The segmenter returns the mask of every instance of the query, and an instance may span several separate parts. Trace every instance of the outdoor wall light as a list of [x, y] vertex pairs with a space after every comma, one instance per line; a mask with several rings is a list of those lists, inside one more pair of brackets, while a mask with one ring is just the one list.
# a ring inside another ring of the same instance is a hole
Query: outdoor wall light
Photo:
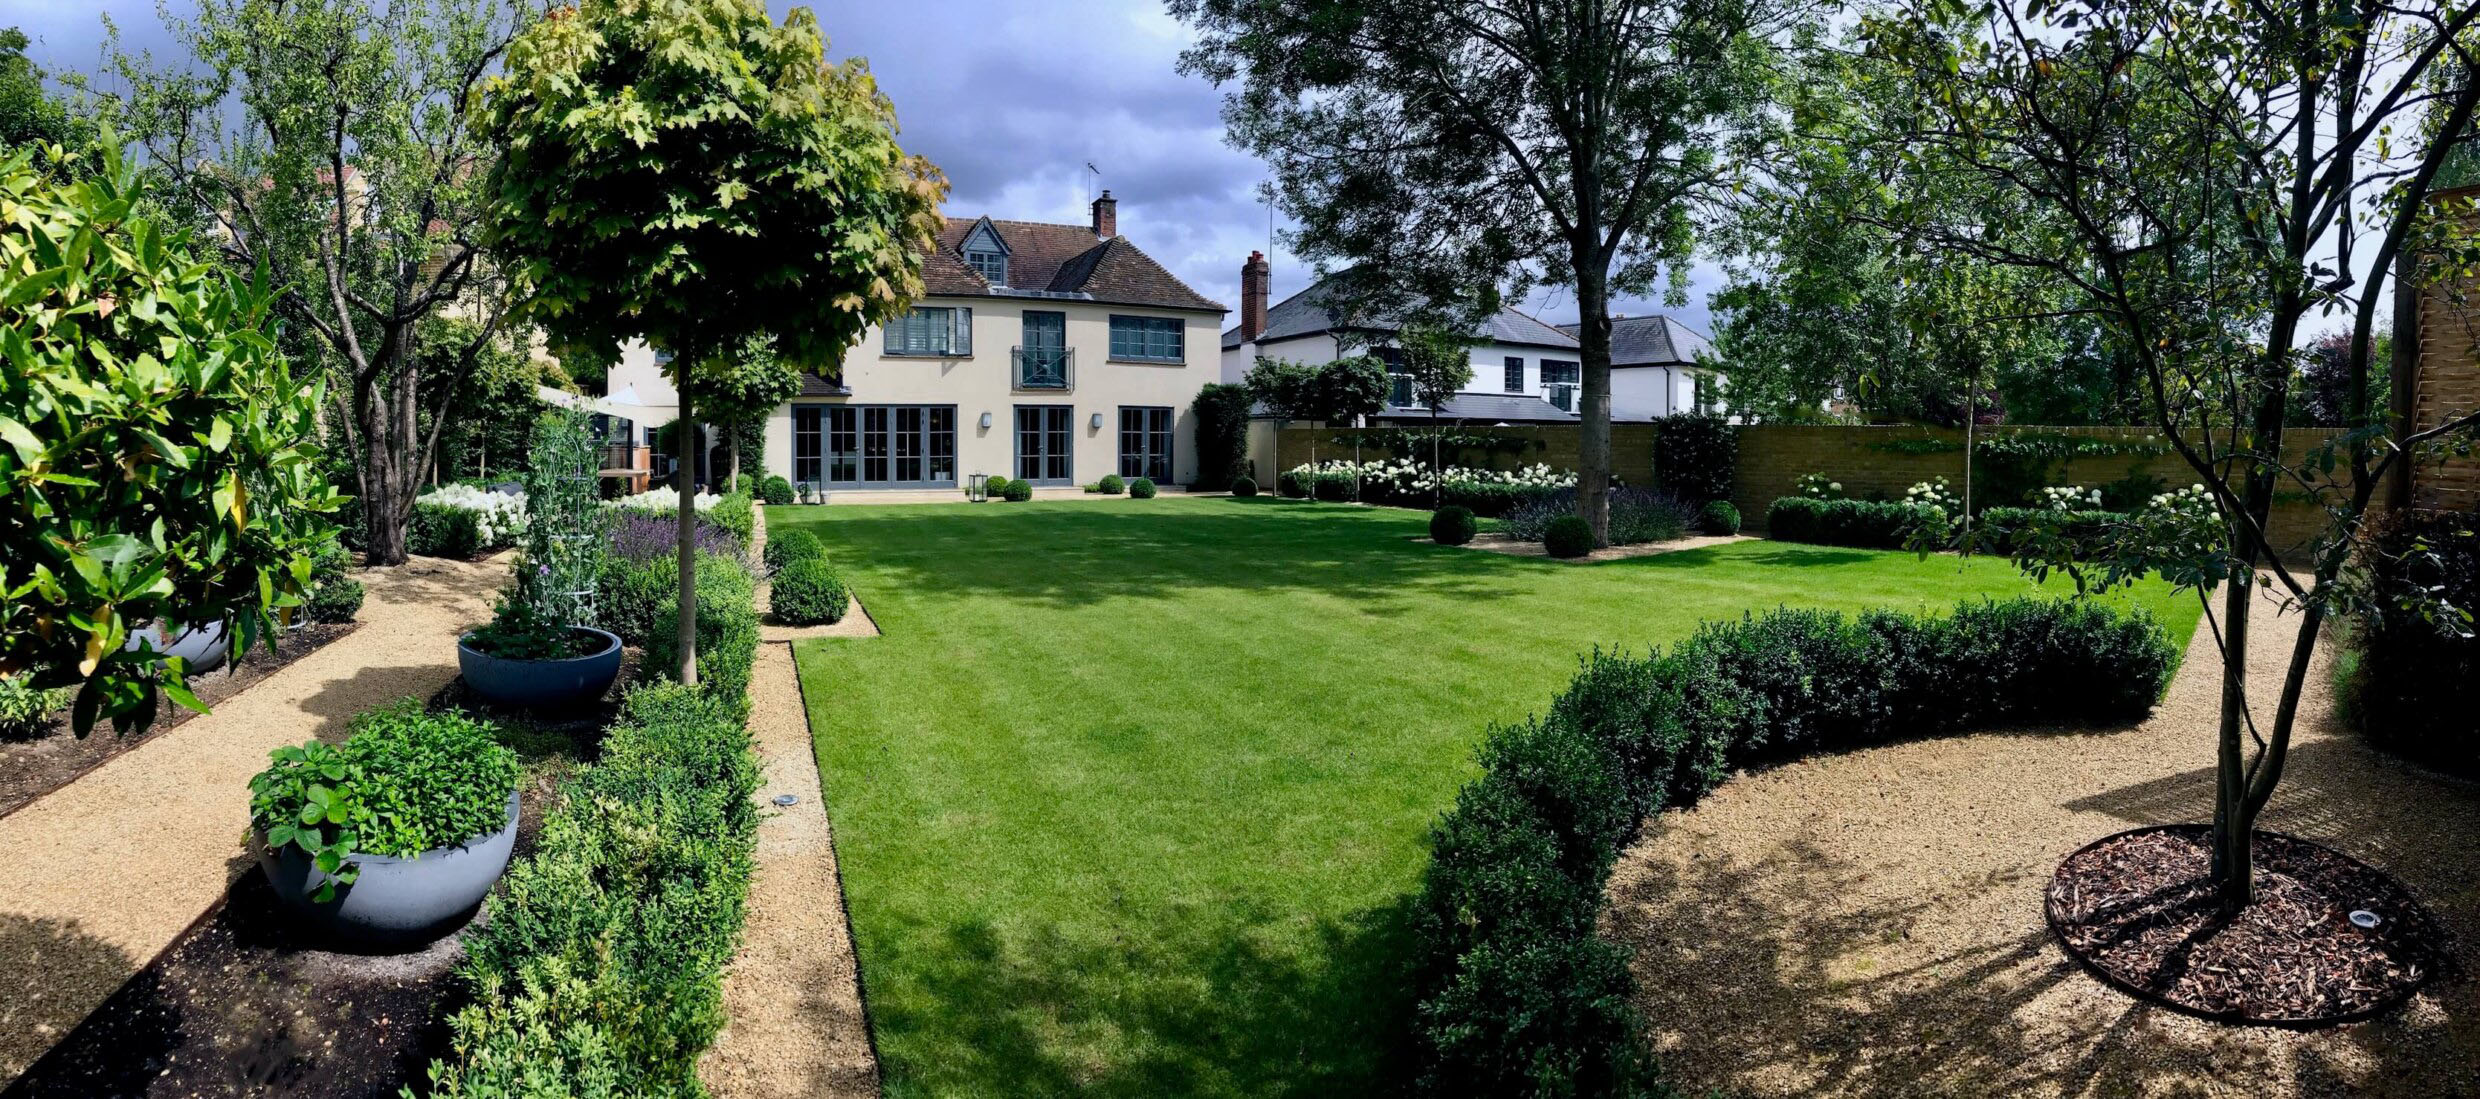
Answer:
[[979, 427], [986, 430], [992, 427], [993, 421], [992, 413], [985, 411], [980, 414], [979, 421]]
[[1100, 430], [1103, 425], [1103, 415], [1099, 412], [1094, 412], [1090, 418], [1089, 425], [1092, 430]]

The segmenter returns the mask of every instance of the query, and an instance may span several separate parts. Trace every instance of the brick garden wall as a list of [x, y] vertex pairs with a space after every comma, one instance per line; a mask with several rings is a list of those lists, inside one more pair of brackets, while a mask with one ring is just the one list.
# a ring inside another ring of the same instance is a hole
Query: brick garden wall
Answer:
[[[1463, 427], [1454, 429], [1458, 435], [1520, 440], [1523, 449], [1511, 452], [1472, 446], [1446, 456], [1448, 465], [1506, 470], [1544, 463], [1555, 470], [1576, 470], [1580, 429], [1569, 424], [1532, 427]], [[1332, 442], [1335, 438], [1352, 434], [1350, 429], [1291, 426], [1281, 429], [1276, 468], [1285, 471], [1309, 461], [1312, 442], [1319, 461], [1352, 458], [1352, 447]], [[1613, 471], [1624, 483], [1651, 484], [1654, 428], [1649, 424], [1612, 424]], [[1362, 460], [1382, 459], [1388, 455], [1378, 449], [1363, 447]]]
[[[2418, 352], [2408, 403], [2413, 433], [2428, 429], [2480, 408], [2480, 335], [2480, 280], [2464, 279], [2457, 283], [2424, 287], [2418, 305]], [[2416, 507], [2466, 511], [2480, 509], [2480, 456], [2448, 459], [2442, 466], [2427, 463], [2413, 468], [2412, 503]]]

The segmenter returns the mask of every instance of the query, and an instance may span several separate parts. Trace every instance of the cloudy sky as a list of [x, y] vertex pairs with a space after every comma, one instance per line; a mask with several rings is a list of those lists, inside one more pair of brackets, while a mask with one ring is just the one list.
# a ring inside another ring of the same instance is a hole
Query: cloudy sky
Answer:
[[[1265, 164], [1224, 144], [1219, 90], [1174, 68], [1189, 34], [1155, 2], [1139, 0], [829, 0], [815, 5], [836, 57], [864, 57], [897, 107], [904, 145], [941, 165], [953, 183], [949, 214], [1084, 223], [1089, 187], [1108, 187], [1119, 200], [1119, 230], [1207, 296], [1237, 307], [1239, 266], [1251, 250], [1268, 247], [1268, 218], [1255, 190], [1268, 177]], [[131, 45], [166, 53], [155, 0], [0, 0], [0, 26], [18, 25], [36, 41], [29, 53], [48, 71], [96, 68], [107, 12]], [[1278, 246], [1273, 253], [1276, 298], [1303, 288], [1311, 274]], [[1546, 321], [1574, 320], [1573, 297], [1552, 289], [1536, 295], [1531, 307]], [[1702, 297], [1713, 281], [1702, 271], [1686, 308], [1671, 311], [1700, 332], [1709, 329]], [[1632, 314], [1663, 311], [1655, 302], [1629, 302], [1617, 309]], [[164, 0], [178, 11], [189, 0]]]

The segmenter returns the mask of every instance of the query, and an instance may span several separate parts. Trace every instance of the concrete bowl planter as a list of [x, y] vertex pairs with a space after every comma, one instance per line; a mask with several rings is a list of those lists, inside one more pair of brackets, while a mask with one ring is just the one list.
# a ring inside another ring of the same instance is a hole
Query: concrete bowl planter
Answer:
[[588, 655], [556, 660], [524, 660], [503, 658], [476, 650], [461, 636], [458, 648], [460, 669], [468, 690], [493, 705], [538, 709], [553, 709], [586, 703], [602, 696], [617, 678], [622, 663], [622, 644], [617, 635], [600, 629], [580, 626], [571, 629], [601, 640], [602, 646]]
[[256, 836], [260, 867], [277, 898], [316, 935], [338, 947], [386, 950], [409, 949], [430, 942], [459, 926], [491, 890], [509, 864], [520, 817], [519, 795], [511, 790], [505, 823], [499, 830], [406, 858], [356, 854], [346, 860], [359, 871], [353, 883], [338, 885], [332, 898], [321, 903], [312, 897], [329, 879], [298, 846], [269, 849], [263, 832]]
[[189, 674], [211, 671], [224, 665], [228, 655], [226, 626], [219, 621], [192, 627], [170, 637], [158, 623], [133, 626], [123, 648], [132, 651], [142, 649], [142, 642], [151, 643], [158, 652], [183, 658]]

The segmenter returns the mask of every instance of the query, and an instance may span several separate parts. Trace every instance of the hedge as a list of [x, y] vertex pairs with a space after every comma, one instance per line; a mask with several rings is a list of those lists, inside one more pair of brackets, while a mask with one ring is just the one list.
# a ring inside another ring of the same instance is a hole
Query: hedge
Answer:
[[[1980, 512], [1974, 521], [1981, 527], [1984, 537], [1992, 539], [2001, 552], [2011, 552], [2017, 536], [2045, 513], [2037, 509], [2018, 507], [1990, 507]], [[2088, 545], [2097, 545], [2119, 524], [2127, 521], [2128, 515], [2116, 511], [2092, 509], [2065, 513], [2064, 534], [2071, 540]]]
[[1594, 651], [1545, 716], [1491, 729], [1480, 755], [1483, 771], [1432, 830], [1433, 851], [1414, 910], [1417, 1086], [1431, 1095], [1556, 1096], [1661, 1094], [1661, 1086], [1642, 1044], [1625, 951], [1596, 936], [1606, 879], [1620, 847], [1648, 814], [1693, 803], [1742, 766], [2008, 721], [2126, 722], [2149, 712], [2175, 670], [2179, 649], [2151, 616], [2083, 602], [2020, 600], [1962, 605], [1947, 617], [1789, 610], [1706, 625], [1687, 642], [1640, 657]]
[[449, 505], [416, 502], [406, 530], [406, 551], [412, 555], [459, 559], [470, 559], [486, 549], [496, 549], [501, 547], [485, 544], [480, 531], [482, 514], [473, 510]]
[[[736, 558], [699, 554], [696, 565], [697, 604], [695, 618], [698, 678], [702, 688], [724, 697], [739, 698], [745, 695], [758, 642], [759, 623], [755, 600], [756, 580], [746, 565]], [[653, 625], [643, 642], [641, 674], [649, 678], [672, 675], [676, 662], [678, 612], [676, 597], [665, 601], [655, 614]]]
[[2366, 595], [2345, 632], [2354, 653], [2342, 662], [2344, 719], [2379, 747], [2448, 771], [2480, 778], [2480, 677], [2480, 642], [2467, 623], [2442, 614], [2433, 622], [2418, 609], [2441, 599], [2467, 611], [2480, 605], [2480, 514], [2413, 511], [2381, 519], [2363, 552], [2356, 581]]
[[753, 539], [755, 521], [755, 500], [746, 491], [736, 491], [722, 496], [713, 507], [699, 514], [701, 518], [731, 532], [744, 546]]
[[786, 478], [779, 475], [769, 475], [760, 482], [760, 497], [767, 505], [788, 505], [794, 502], [795, 492], [792, 483]]
[[831, 564], [822, 557], [794, 560], [774, 577], [771, 587], [771, 611], [780, 622], [796, 625], [831, 624], [840, 621], [848, 611], [850, 599], [847, 586]]
[[1797, 496], [1779, 498], [1768, 507], [1767, 536], [1775, 540], [1861, 548], [1902, 549], [1913, 525], [1922, 518], [1922, 505], [1845, 499], [1823, 500]]
[[1245, 385], [1210, 383], [1201, 387], [1191, 405], [1196, 424], [1195, 432], [1198, 469], [1195, 486], [1196, 491], [1222, 490], [1247, 473], [1246, 439], [1251, 401]]
[[825, 560], [828, 556], [823, 544], [808, 530], [792, 529], [770, 537], [762, 553], [763, 564], [771, 571], [778, 571], [795, 561], [812, 559]]
[[720, 980], [743, 925], [757, 818], [752, 799], [761, 774], [743, 723], [746, 700], [666, 684], [635, 687], [595, 760], [567, 783], [533, 854], [513, 865], [467, 939], [457, 974], [474, 999], [450, 1017], [453, 1053], [430, 1066], [431, 1095], [456, 1099], [516, 1097], [698, 1095], [697, 1062], [724, 1022]]

